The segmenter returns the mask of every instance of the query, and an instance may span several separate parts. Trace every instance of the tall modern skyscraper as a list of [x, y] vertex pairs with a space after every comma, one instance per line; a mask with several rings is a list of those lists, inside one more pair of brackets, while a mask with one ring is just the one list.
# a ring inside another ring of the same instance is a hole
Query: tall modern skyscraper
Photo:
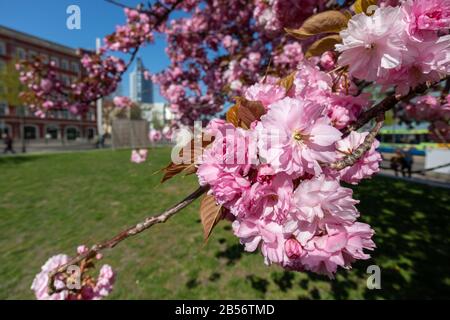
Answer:
[[130, 73], [130, 97], [133, 102], [142, 103], [153, 103], [153, 85], [151, 80], [145, 80], [144, 73], [145, 69], [141, 59], [137, 58], [135, 69]]

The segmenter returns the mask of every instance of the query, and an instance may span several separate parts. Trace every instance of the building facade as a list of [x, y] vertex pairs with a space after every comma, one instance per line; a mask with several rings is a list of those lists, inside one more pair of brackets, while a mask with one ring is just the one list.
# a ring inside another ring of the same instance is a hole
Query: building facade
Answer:
[[[69, 141], [92, 140], [96, 135], [96, 116], [95, 107], [85, 114], [81, 115], [74, 115], [66, 110], [56, 110], [48, 112], [45, 118], [36, 117], [26, 106], [13, 106], [4, 101], [0, 101], [0, 130], [9, 134], [15, 139], [25, 139], [29, 142], [36, 141]], [[69, 84], [78, 78], [83, 72], [77, 50], [5, 27], [0, 26], [0, 68], [12, 61], [31, 59], [36, 56], [40, 56], [45, 61], [53, 61], [58, 71], [58, 75], [64, 83]]]
[[151, 81], [146, 79], [144, 75], [145, 71], [145, 68], [141, 59], [137, 57], [135, 68], [130, 74], [130, 97], [133, 102], [138, 103], [153, 103], [153, 85]]

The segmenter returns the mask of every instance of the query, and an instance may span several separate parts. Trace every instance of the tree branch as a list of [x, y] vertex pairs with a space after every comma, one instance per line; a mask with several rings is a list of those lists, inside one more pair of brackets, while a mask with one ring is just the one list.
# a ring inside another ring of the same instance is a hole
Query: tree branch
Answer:
[[171, 217], [190, 204], [210, 189], [205, 185], [204, 187], [200, 187], [195, 191], [184, 199], [159, 215], [148, 217], [141, 222], [120, 232], [116, 235], [108, 240], [94, 245], [85, 253], [79, 255], [72, 259], [64, 265], [60, 266], [50, 273], [49, 274], [48, 288], [49, 294], [51, 294], [65, 289], [56, 289], [54, 286], [54, 280], [56, 275], [66, 272], [68, 267], [72, 265], [76, 265], [86, 260], [92, 259], [99, 253], [104, 250], [113, 248], [121, 242], [146, 230], [156, 224], [166, 222]]
[[344, 137], [348, 135], [352, 131], [358, 130], [372, 119], [376, 117], [380, 112], [385, 112], [395, 107], [398, 102], [412, 99], [416, 95], [425, 93], [428, 89], [437, 85], [443, 81], [450, 79], [450, 77], [446, 77], [437, 82], [433, 84], [424, 84], [420, 85], [413, 90], [411, 90], [409, 94], [399, 97], [392, 93], [390, 94], [383, 100], [370, 109], [366, 111], [360, 116], [356, 122], [350, 125], [342, 131]]
[[335, 162], [327, 166], [335, 170], [342, 170], [347, 167], [353, 166], [372, 146], [375, 140], [375, 139], [383, 125], [384, 121], [384, 112], [381, 111], [377, 117], [377, 122], [375, 126], [365, 138], [363, 143], [356, 148], [351, 154], [346, 156], [342, 159]]

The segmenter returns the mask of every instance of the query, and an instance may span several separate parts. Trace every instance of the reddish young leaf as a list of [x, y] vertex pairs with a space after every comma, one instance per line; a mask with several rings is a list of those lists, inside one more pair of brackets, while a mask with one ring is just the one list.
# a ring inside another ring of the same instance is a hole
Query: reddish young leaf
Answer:
[[240, 126], [239, 125], [238, 114], [238, 105], [236, 104], [230, 108], [226, 114], [226, 121], [232, 124], [236, 127]]
[[204, 233], [204, 240], [207, 241], [211, 234], [213, 229], [217, 224], [223, 217], [223, 209], [221, 205], [217, 205], [215, 198], [211, 195], [205, 195], [201, 202], [200, 209], [200, 216], [203, 227]]
[[[176, 164], [172, 162], [161, 170], [165, 173], [160, 183], [163, 183], [168, 180], [181, 173], [188, 175], [195, 173], [197, 170], [196, 165], [197, 157], [201, 155], [204, 148], [211, 144], [212, 140], [206, 139], [204, 135], [202, 137], [202, 146], [200, 147], [196, 144], [194, 139], [190, 140], [191, 148], [190, 147], [191, 153], [190, 160], [188, 163], [184, 163]], [[180, 157], [184, 157], [183, 156], [184, 147], [179, 153]]]
[[238, 98], [237, 103], [238, 108], [237, 110], [237, 114], [239, 121], [239, 126], [245, 129], [249, 129], [252, 122], [257, 121], [255, 120], [260, 120], [261, 116], [265, 114], [266, 110], [260, 101], [253, 101], [247, 100], [243, 98]]

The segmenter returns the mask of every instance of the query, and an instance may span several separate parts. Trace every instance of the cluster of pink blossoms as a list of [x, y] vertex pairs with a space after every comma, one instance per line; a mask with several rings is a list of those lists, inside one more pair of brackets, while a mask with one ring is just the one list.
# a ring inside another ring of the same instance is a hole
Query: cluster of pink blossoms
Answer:
[[39, 116], [44, 116], [47, 111], [54, 109], [64, 109], [69, 111], [74, 114], [79, 114], [87, 112], [91, 106], [92, 101], [109, 94], [115, 90], [121, 80], [122, 73], [126, 71], [125, 62], [121, 59], [113, 56], [109, 56], [104, 58], [100, 54], [87, 53], [80, 59], [85, 72], [90, 76], [84, 79], [82, 73], [71, 83], [67, 83], [61, 80], [58, 76], [58, 68], [53, 61], [48, 64], [38, 58], [32, 62], [24, 62], [16, 66], [20, 73], [20, 80], [29, 90], [22, 93], [22, 98], [27, 102], [29, 107]]
[[408, 93], [410, 89], [428, 81], [434, 82], [439, 80], [444, 76], [450, 74], [450, 36], [448, 32], [450, 24], [450, 0], [408, 0], [395, 7], [387, 6], [376, 10], [373, 15], [359, 14], [352, 17], [348, 24], [348, 28], [340, 32], [344, 44], [336, 45], [337, 50], [341, 52], [338, 63], [343, 66], [348, 64], [350, 75], [361, 80], [375, 81], [387, 88], [395, 86], [398, 94], [404, 95]]
[[126, 24], [117, 26], [115, 32], [107, 36], [104, 40], [106, 48], [112, 51], [120, 51], [126, 53], [135, 48], [147, 42], [152, 43], [154, 38], [153, 30], [156, 18], [154, 15], [150, 15], [146, 13], [142, 13], [136, 10], [125, 8], [124, 12], [126, 16]]
[[160, 142], [163, 137], [163, 135], [161, 131], [160, 130], [152, 129], [151, 129], [149, 133], [149, 140], [152, 142]]
[[131, 162], [139, 164], [145, 162], [147, 159], [148, 154], [148, 150], [146, 149], [134, 149], [136, 150], [132, 150], [131, 157]]
[[[100, 269], [98, 277], [95, 279], [85, 273], [77, 274], [73, 274], [80, 279], [74, 278], [70, 281], [79, 282], [81, 288], [75, 289], [67, 289], [67, 277], [60, 274], [55, 277], [54, 286], [56, 289], [56, 293], [50, 294], [48, 292], [49, 273], [70, 261], [70, 257], [64, 254], [59, 254], [49, 258], [47, 262], [42, 266], [40, 273], [35, 276], [31, 288], [35, 293], [37, 300], [99, 300], [104, 298], [112, 292], [115, 279], [115, 273], [109, 265], [103, 265]], [[83, 254], [89, 249], [85, 246], [80, 246], [76, 249], [78, 254]], [[95, 258], [101, 259], [101, 254]]]
[[254, 15], [258, 25], [270, 32], [278, 32], [286, 28], [294, 28], [298, 27], [309, 17], [314, 13], [325, 8], [327, 1], [323, 0], [302, 0], [296, 1], [274, 0], [257, 0], [254, 11]]
[[119, 108], [128, 108], [132, 106], [133, 104], [133, 103], [129, 97], [123, 96], [115, 96], [113, 100], [114, 105]]
[[352, 199], [352, 190], [341, 186], [340, 181], [355, 184], [379, 171], [380, 154], [374, 149], [379, 145], [376, 140], [370, 150], [352, 166], [338, 172], [326, 166], [353, 152], [361, 144], [368, 133], [353, 132], [345, 138], [338, 129], [352, 122], [368, 103], [368, 98], [363, 95], [356, 97], [332, 90], [332, 77], [306, 61], [299, 66], [293, 86], [288, 92], [272, 78], [267, 78], [265, 82], [256, 84], [245, 92], [245, 98], [261, 102], [267, 112], [259, 119], [253, 122], [248, 131], [221, 120], [214, 120], [207, 126], [207, 133], [215, 137], [213, 143], [206, 148], [199, 162], [197, 174], [201, 185], [208, 185], [217, 202], [230, 212], [229, 216], [233, 218], [233, 230], [247, 251], [261, 250], [267, 264], [275, 263], [292, 270], [307, 270], [332, 277], [338, 267], [349, 268], [353, 260], [370, 258], [363, 249], [371, 250], [376, 246], [371, 239], [374, 232], [369, 225], [355, 221], [359, 215], [355, 205], [359, 201]]

